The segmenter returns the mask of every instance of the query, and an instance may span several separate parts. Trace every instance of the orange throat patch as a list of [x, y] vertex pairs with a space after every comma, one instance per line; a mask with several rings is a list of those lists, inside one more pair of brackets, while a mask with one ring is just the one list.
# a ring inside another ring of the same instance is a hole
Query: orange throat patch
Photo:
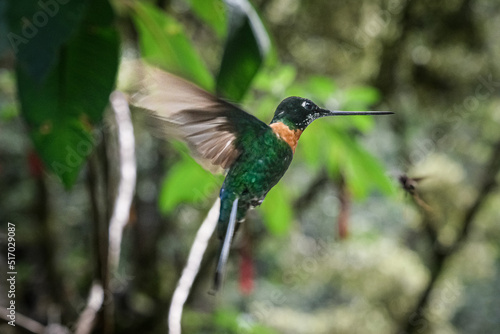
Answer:
[[303, 131], [301, 130], [291, 130], [288, 126], [281, 122], [275, 122], [277, 123], [270, 124], [270, 126], [275, 134], [289, 145], [294, 153], [299, 139]]

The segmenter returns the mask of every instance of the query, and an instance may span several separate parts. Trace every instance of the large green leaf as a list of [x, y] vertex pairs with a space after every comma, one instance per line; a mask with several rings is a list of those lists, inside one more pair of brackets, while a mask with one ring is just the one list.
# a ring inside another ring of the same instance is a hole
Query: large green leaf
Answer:
[[27, 73], [31, 78], [40, 82], [47, 76], [50, 70], [57, 62], [61, 46], [75, 34], [85, 14], [89, 1], [81, 0], [62, 1], [52, 0], [35, 1], [31, 0], [9, 0], [7, 6], [6, 14], [9, 24], [10, 31], [7, 35], [7, 39], [17, 59], [17, 66]]
[[162, 183], [159, 198], [159, 206], [160, 210], [164, 215], [170, 212], [181, 203], [196, 203], [209, 198], [218, 187], [219, 183], [217, 178], [204, 169], [186, 154], [183, 159], [177, 162], [168, 172], [168, 174]]
[[139, 39], [141, 51], [143, 58], [150, 63], [161, 67], [166, 70], [184, 77], [196, 83], [207, 90], [212, 90], [213, 86], [213, 79], [210, 73], [187, 37], [181, 24], [168, 14], [147, 3], [137, 2], [133, 4], [133, 18], [139, 34]]
[[23, 116], [27, 123], [35, 148], [47, 167], [61, 178], [66, 187], [70, 187], [74, 182], [82, 165], [92, 150], [94, 144], [91, 134], [92, 124], [100, 121], [114, 84], [118, 66], [119, 48], [119, 36], [113, 25], [114, 16], [108, 1], [94, 0], [89, 3], [85, 17], [75, 36], [59, 50], [58, 61], [43, 80], [39, 81], [22, 63], [18, 63], [16, 68], [18, 92]]
[[216, 83], [216, 90], [219, 95], [234, 101], [240, 101], [249, 88], [250, 84], [257, 72], [270, 48], [270, 40], [262, 22], [257, 13], [248, 0], [226, 1], [229, 14], [229, 26], [227, 39], [221, 64]]
[[8, 42], [9, 32], [9, 28], [7, 24], [7, 1], [1, 1], [0, 4], [0, 57], [2, 57], [4, 53], [5, 52], [9, 49], [10, 45], [9, 40]]
[[[308, 79], [306, 86], [307, 88], [316, 99], [316, 97], [321, 101], [327, 101], [335, 92], [337, 87], [334, 81], [327, 77], [321, 76], [313, 76]], [[312, 96], [309, 98], [313, 98]]]
[[188, 0], [192, 9], [196, 15], [202, 19], [206, 23], [216, 32], [217, 36], [222, 37], [226, 31], [226, 13], [224, 7], [224, 0]]

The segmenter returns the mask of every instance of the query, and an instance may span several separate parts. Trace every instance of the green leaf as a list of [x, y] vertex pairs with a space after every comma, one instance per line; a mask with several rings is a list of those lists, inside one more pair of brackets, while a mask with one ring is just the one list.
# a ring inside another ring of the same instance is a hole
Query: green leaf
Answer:
[[198, 203], [208, 198], [218, 189], [219, 183], [218, 179], [209, 172], [205, 170], [191, 158], [186, 154], [183, 159], [176, 163], [169, 171], [162, 183], [159, 198], [159, 208], [161, 213], [165, 214], [169, 213], [180, 204], [185, 203]]
[[245, 319], [241, 314], [236, 311], [232, 309], [220, 309], [215, 312], [213, 319], [214, 324], [218, 332], [228, 333], [249, 334], [276, 334], [278, 333], [274, 330], [252, 321], [252, 322], [245, 321]]
[[215, 31], [218, 37], [222, 37], [226, 31], [226, 14], [223, 0], [188, 0], [192, 9], [196, 15], [202, 19], [206, 23]]
[[213, 320], [218, 330], [228, 330], [231, 332], [235, 332], [239, 329], [238, 322], [239, 313], [232, 309], [220, 309], [215, 312]]
[[[342, 116], [336, 117], [334, 121], [335, 125], [338, 129], [342, 129], [345, 131], [351, 131], [355, 129], [362, 133], [366, 133], [373, 128], [375, 124], [374, 120], [374, 116], [360, 115], [356, 116]], [[367, 106], [361, 107], [355, 110], [368, 110]], [[351, 108], [340, 108], [347, 110], [354, 110]]]
[[187, 37], [181, 24], [176, 21], [173, 17], [149, 4], [141, 2], [134, 2], [133, 7], [133, 19], [139, 34], [139, 39], [142, 56], [150, 63], [161, 67], [166, 70], [186, 78], [196, 83], [205, 89], [212, 90], [213, 86], [213, 79], [210, 73]]
[[91, 133], [92, 125], [100, 121], [112, 90], [118, 67], [119, 45], [119, 36], [113, 25], [114, 16], [108, 2], [94, 0], [88, 3], [87, 14], [75, 36], [59, 50], [58, 61], [41, 82], [19, 62], [16, 69], [18, 92], [22, 114], [28, 126], [35, 148], [47, 167], [60, 177], [67, 189], [73, 184], [81, 167], [92, 150], [94, 143]]
[[394, 192], [394, 188], [381, 163], [361, 146], [360, 144], [344, 131], [338, 129], [335, 131], [330, 131], [331, 138], [336, 144], [330, 151], [329, 157], [330, 157], [328, 169], [332, 176], [336, 176], [341, 171], [345, 175], [347, 186], [355, 198], [362, 199], [366, 197], [371, 190], [378, 190], [384, 194], [389, 195]]
[[270, 48], [270, 40], [266, 30], [256, 11], [247, 0], [239, 1], [226, 1], [229, 13], [229, 28], [228, 35], [220, 68], [216, 82], [216, 90], [219, 95], [234, 101], [240, 101], [249, 88], [250, 84], [257, 72]]
[[321, 76], [314, 76], [309, 78], [306, 86], [309, 92], [316, 97], [321, 101], [326, 101], [334, 94], [336, 90], [336, 86], [334, 81], [329, 78]]
[[377, 89], [367, 86], [361, 86], [357, 87], [354, 87], [347, 90], [344, 93], [342, 104], [343, 108], [347, 110], [363, 110], [368, 107], [376, 103], [380, 100], [380, 95]]
[[47, 76], [50, 70], [57, 62], [61, 46], [75, 34], [86, 12], [89, 1], [79, 0], [64, 1], [50, 0], [35, 1], [31, 0], [12, 0], [7, 2], [6, 16], [8, 21], [10, 30], [7, 35], [7, 39], [17, 59], [17, 65], [33, 79], [40, 82]]
[[89, 130], [83, 123], [75, 119], [63, 117], [61, 120], [56, 120], [52, 123], [47, 123], [40, 128], [31, 132], [31, 136], [36, 150], [44, 162], [54, 173], [60, 177], [66, 187], [69, 188], [75, 181], [81, 167], [92, 150], [95, 144], [94, 139]]
[[261, 207], [266, 226], [271, 233], [275, 235], [283, 235], [289, 230], [293, 217], [293, 212], [290, 203], [290, 197], [283, 185], [278, 184], [268, 193]]
[[[351, 88], [339, 93], [341, 104], [340, 110], [357, 111], [370, 110], [371, 106], [380, 100], [380, 94], [376, 88], [365, 86]], [[348, 117], [338, 117], [336, 120], [336, 124], [346, 129], [353, 128], [365, 133], [372, 129], [374, 125], [374, 118], [371, 116], [350, 116]]]
[[10, 120], [19, 115], [19, 111], [17, 105], [14, 99], [15, 91], [15, 76], [13, 72], [9, 71], [4, 71], [0, 73], [0, 120]]
[[333, 178], [338, 177], [339, 173], [343, 173], [346, 179], [347, 186], [356, 199], [362, 199], [366, 197], [370, 191], [377, 190], [384, 194], [389, 195], [394, 193], [394, 187], [379, 160], [372, 155], [361, 146], [354, 136], [350, 134], [349, 128], [346, 129], [336, 123], [322, 122], [314, 123], [309, 127], [315, 127], [314, 130], [304, 134], [301, 138], [300, 144], [300, 150], [297, 150], [297, 154], [304, 157], [309, 166], [316, 170], [324, 164], [329, 174]]
[[299, 146], [295, 154], [302, 158], [303, 157], [306, 163], [310, 166], [316, 171], [326, 162], [325, 151], [324, 145], [334, 145], [329, 142], [325, 144], [325, 134], [326, 128], [323, 122], [313, 122], [309, 127], [305, 133], [301, 136]]
[[[369, 190], [377, 190], [386, 195], [391, 195], [395, 193], [394, 185], [391, 181], [381, 163], [377, 159], [358, 144], [356, 144], [356, 148], [350, 152], [350, 158], [348, 161], [349, 165], [347, 170], [346, 177], [348, 180], [348, 186], [359, 188], [365, 188], [360, 192], [358, 192], [360, 198], [364, 198]], [[354, 185], [354, 183], [358, 183], [358, 185]]]
[[8, 50], [10, 46], [8, 38], [9, 34], [9, 28], [7, 24], [7, 12], [6, 14], [7, 6], [7, 1], [3, 1], [1, 2], [0, 3], [0, 57], [2, 57], [4, 53]]

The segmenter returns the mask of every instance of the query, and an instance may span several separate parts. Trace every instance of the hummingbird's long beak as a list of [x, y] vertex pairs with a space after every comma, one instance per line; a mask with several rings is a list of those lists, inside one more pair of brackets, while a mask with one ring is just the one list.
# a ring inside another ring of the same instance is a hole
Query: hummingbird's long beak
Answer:
[[394, 112], [386, 111], [338, 111], [334, 110], [334, 111], [323, 109], [322, 110], [322, 116], [331, 116], [352, 115], [383, 115], [394, 114]]

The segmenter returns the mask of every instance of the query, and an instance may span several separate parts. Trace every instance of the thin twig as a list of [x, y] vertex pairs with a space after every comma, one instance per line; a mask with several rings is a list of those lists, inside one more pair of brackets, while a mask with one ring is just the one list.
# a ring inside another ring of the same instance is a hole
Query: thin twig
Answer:
[[[16, 311], [15, 316], [15, 325], [23, 328], [28, 331], [32, 333], [39, 334], [44, 334], [46, 327], [40, 323]], [[6, 316], [10, 313], [8, 309], [4, 307], [0, 307], [0, 318], [8, 322], [13, 321]]]
[[97, 313], [102, 306], [104, 299], [104, 291], [102, 286], [98, 281], [94, 282], [90, 291], [88, 299], [87, 304], [84, 310], [80, 315], [78, 320], [76, 326], [75, 334], [86, 334], [91, 333], [95, 322]]
[[93, 227], [93, 234], [94, 236], [93, 241], [95, 269], [96, 280], [105, 281], [106, 262], [107, 242], [105, 243], [108, 237], [103, 235], [103, 231], [105, 231], [103, 221], [102, 209], [100, 205], [100, 194], [98, 185], [99, 183], [99, 172], [98, 174], [99, 163], [97, 155], [94, 152], [89, 158], [88, 164], [87, 183], [89, 193], [91, 210]]
[[189, 294], [194, 281], [199, 270], [202, 259], [207, 247], [208, 242], [214, 231], [217, 223], [220, 205], [220, 199], [217, 199], [208, 213], [207, 216], [199, 228], [189, 254], [187, 263], [183, 271], [173, 295], [168, 319], [169, 334], [181, 334], [181, 323], [183, 308]]
[[120, 167], [120, 177], [118, 190], [109, 227], [109, 242], [108, 263], [110, 272], [114, 272], [118, 269], [119, 262], [123, 228], [127, 224], [135, 190], [136, 176], [135, 145], [133, 129], [128, 104], [123, 93], [116, 91], [111, 94], [111, 102], [114, 112], [117, 126], [119, 147]]
[[451, 252], [455, 251], [460, 247], [467, 236], [474, 218], [479, 211], [486, 199], [495, 188], [497, 186], [496, 177], [500, 170], [500, 139], [494, 146], [491, 156], [483, 176], [483, 178], [479, 188], [479, 192], [474, 202], [465, 213], [463, 221], [461, 225], [462, 228], [458, 237], [454, 244], [450, 247], [449, 251]]
[[[120, 259], [121, 245], [124, 228], [128, 222], [135, 189], [136, 179], [135, 142], [134, 135], [129, 106], [123, 93], [116, 91], [111, 94], [110, 99], [112, 109], [114, 113], [118, 139], [119, 167], [119, 177], [117, 191], [113, 207], [112, 214], [109, 221], [108, 233], [107, 265], [105, 273], [105, 279], [103, 282], [103, 290], [111, 292], [109, 283], [111, 276], [117, 272]], [[112, 333], [114, 326], [114, 307], [113, 300], [111, 299], [104, 305], [103, 314], [104, 319], [103, 328], [104, 333]], [[107, 166], [105, 164], [105, 173], [108, 173]], [[110, 186], [106, 185], [108, 192]], [[107, 176], [105, 180], [110, 180]]]
[[[115, 116], [117, 126], [118, 138], [120, 175], [119, 179], [118, 190], [113, 208], [113, 212], [107, 230], [102, 228], [100, 222], [102, 216], [99, 212], [97, 182], [96, 161], [90, 161], [89, 172], [89, 187], [91, 194], [92, 206], [96, 232], [98, 236], [96, 242], [97, 260], [100, 264], [98, 269], [98, 279], [92, 286], [86, 307], [79, 317], [76, 328], [76, 333], [81, 334], [91, 333], [95, 323], [97, 313], [103, 305], [104, 292], [109, 290], [109, 278], [118, 268], [123, 228], [127, 224], [135, 187], [136, 178], [135, 143], [129, 108], [124, 95], [119, 92], [115, 92], [110, 95], [110, 100]], [[113, 314], [112, 299], [104, 307], [104, 332], [111, 332]], [[99, 237], [102, 232], [107, 232], [105, 240]], [[108, 248], [103, 248], [105, 242]]]

